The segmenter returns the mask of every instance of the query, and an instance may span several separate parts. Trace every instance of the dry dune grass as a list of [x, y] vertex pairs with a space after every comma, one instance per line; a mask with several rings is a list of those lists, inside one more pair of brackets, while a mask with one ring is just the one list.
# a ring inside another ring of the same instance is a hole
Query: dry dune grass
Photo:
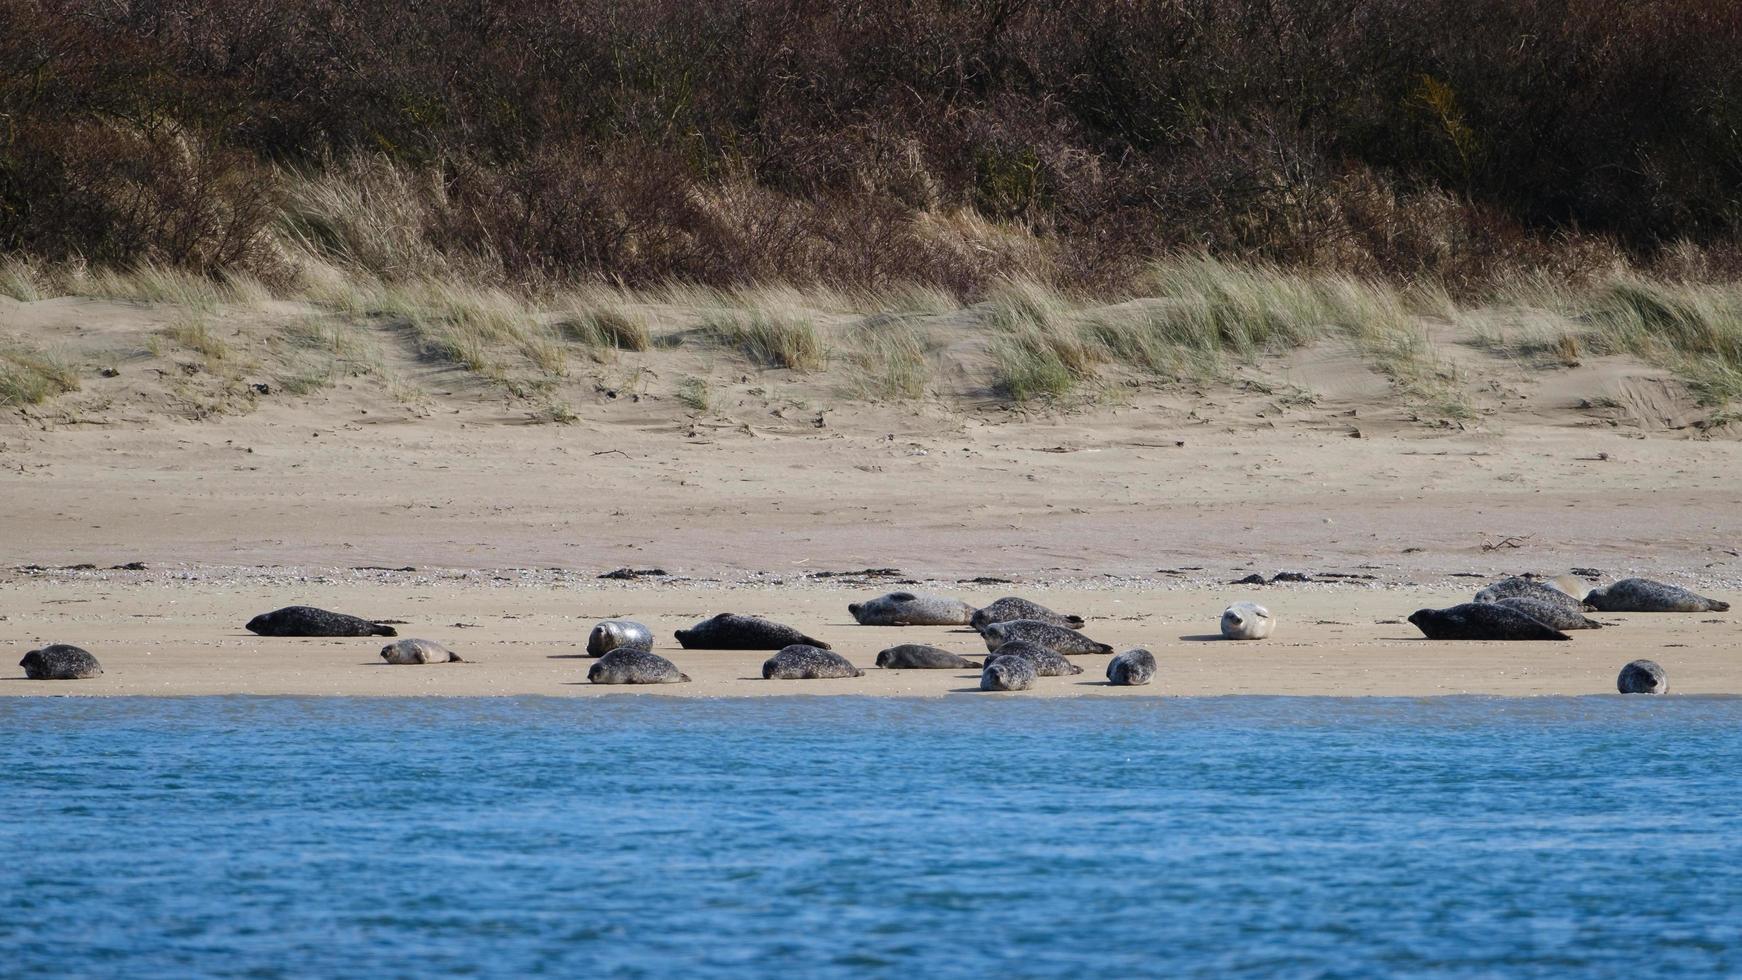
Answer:
[[[160, 306], [180, 312], [160, 336], [179, 348], [198, 352], [213, 371], [233, 356], [213, 325], [238, 311], [262, 310], [276, 298], [310, 307], [311, 319], [287, 330], [278, 377], [286, 389], [310, 392], [339, 376], [368, 372], [370, 358], [339, 349], [370, 333], [369, 323], [398, 328], [426, 360], [452, 365], [521, 394], [549, 397], [550, 385], [571, 375], [575, 353], [602, 366], [624, 352], [649, 352], [700, 336], [760, 367], [820, 373], [839, 361], [852, 396], [883, 400], [922, 399], [934, 377], [940, 332], [977, 331], [987, 338], [991, 392], [1017, 402], [1054, 401], [1106, 391], [1111, 380], [1214, 382], [1259, 368], [1261, 357], [1311, 344], [1344, 344], [1392, 383], [1400, 398], [1424, 414], [1455, 419], [1470, 417], [1472, 383], [1439, 346], [1450, 336], [1493, 351], [1571, 365], [1584, 353], [1630, 352], [1679, 372], [1708, 404], [1742, 399], [1742, 287], [1656, 280], [1628, 272], [1580, 289], [1544, 278], [1511, 281], [1482, 305], [1464, 306], [1432, 280], [1398, 286], [1339, 274], [1288, 272], [1271, 266], [1188, 255], [1152, 264], [1121, 294], [1105, 297], [1078, 295], [1036, 278], [1003, 279], [972, 303], [936, 286], [897, 284], [877, 291], [767, 285], [724, 288], [670, 281], [642, 291], [606, 282], [526, 291], [426, 273], [395, 280], [370, 271], [418, 268], [435, 257], [394, 251], [411, 247], [383, 216], [350, 233], [347, 253], [364, 257], [335, 265], [332, 250], [300, 256], [298, 286], [274, 291], [250, 278], [217, 280], [149, 263], [126, 271], [42, 263], [15, 256], [0, 264], [0, 293], [27, 302], [71, 293]], [[23, 372], [12, 357], [12, 400], [53, 396], [62, 373]], [[673, 392], [685, 405], [707, 400], [704, 394]], [[387, 202], [403, 191], [384, 178]], [[308, 192], [341, 195], [343, 190], [312, 185]], [[316, 241], [312, 219], [299, 233]]]
[[38, 404], [60, 394], [77, 390], [80, 384], [76, 372], [61, 359], [25, 343], [0, 338], [0, 406], [17, 407]]

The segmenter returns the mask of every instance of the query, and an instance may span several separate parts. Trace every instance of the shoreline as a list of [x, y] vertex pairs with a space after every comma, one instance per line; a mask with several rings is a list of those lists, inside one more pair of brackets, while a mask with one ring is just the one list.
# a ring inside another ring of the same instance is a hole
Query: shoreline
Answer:
[[[890, 582], [830, 579], [820, 583], [674, 583], [442, 580], [363, 582], [302, 576], [243, 577], [203, 569], [186, 578], [143, 579], [152, 572], [13, 578], [0, 585], [0, 695], [472, 697], [497, 696], [726, 698], [831, 695], [934, 698], [977, 691], [977, 671], [885, 671], [874, 666], [877, 650], [901, 643], [929, 643], [977, 659], [985, 653], [981, 638], [964, 627], [863, 627], [851, 622], [845, 603], [895, 588]], [[1040, 679], [1033, 690], [1005, 697], [1142, 697], [1275, 696], [1377, 697], [1611, 695], [1620, 666], [1636, 658], [1655, 659], [1669, 672], [1671, 694], [1742, 695], [1742, 619], [1722, 614], [1593, 614], [1606, 628], [1575, 633], [1569, 642], [1440, 642], [1424, 640], [1404, 619], [1413, 609], [1466, 601], [1478, 583], [1425, 587], [1384, 583], [1245, 586], [1222, 584], [1036, 584], [937, 587], [977, 604], [1014, 592], [1087, 618], [1086, 634], [1119, 650], [1142, 646], [1154, 652], [1161, 669], [1149, 687], [1115, 688], [1104, 683], [1105, 656], [1073, 658], [1084, 674]], [[864, 677], [822, 681], [765, 681], [759, 665], [772, 651], [708, 651], [679, 649], [671, 633], [722, 610], [766, 616], [820, 637], [866, 672]], [[385, 638], [266, 638], [246, 633], [241, 626], [255, 613], [298, 602], [403, 623], [398, 635], [442, 641], [467, 663], [386, 668], [377, 655]], [[585, 635], [598, 619], [636, 618], [654, 630], [656, 651], [693, 677], [693, 683], [624, 688], [586, 683]], [[16, 664], [25, 651], [48, 642], [69, 642], [93, 651], [106, 673], [87, 681], [27, 681]], [[1225, 604], [1249, 597], [1267, 605], [1278, 618], [1277, 635], [1266, 641], [1229, 642], [1216, 635], [1216, 620]]]

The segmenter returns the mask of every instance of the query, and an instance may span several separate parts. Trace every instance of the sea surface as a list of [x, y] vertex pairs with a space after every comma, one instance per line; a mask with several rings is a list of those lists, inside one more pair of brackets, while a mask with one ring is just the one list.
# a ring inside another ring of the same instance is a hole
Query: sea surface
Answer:
[[1030, 700], [1000, 695], [921, 700], [787, 697], [728, 701], [629, 696], [585, 699], [0, 698], [0, 974], [8, 977], [781, 976], [1650, 976], [1742, 974], [1742, 700], [1729, 698], [1342, 699], [1272, 698]]

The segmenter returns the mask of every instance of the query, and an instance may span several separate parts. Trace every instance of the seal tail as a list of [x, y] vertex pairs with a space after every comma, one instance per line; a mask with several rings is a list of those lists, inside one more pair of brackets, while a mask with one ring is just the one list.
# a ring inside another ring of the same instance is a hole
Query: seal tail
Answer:
[[1716, 600], [1710, 600], [1710, 609], [1707, 611], [1718, 612], [1726, 612], [1730, 610], [1730, 603]]
[[371, 635], [390, 637], [397, 637], [397, 631], [394, 627], [380, 624], [372, 624], [374, 628]]
[[1064, 616], [1070, 628], [1079, 629], [1086, 625], [1086, 621], [1083, 617], [1074, 615]]
[[457, 654], [450, 653], [449, 662], [452, 663], [462, 663], [467, 662]]

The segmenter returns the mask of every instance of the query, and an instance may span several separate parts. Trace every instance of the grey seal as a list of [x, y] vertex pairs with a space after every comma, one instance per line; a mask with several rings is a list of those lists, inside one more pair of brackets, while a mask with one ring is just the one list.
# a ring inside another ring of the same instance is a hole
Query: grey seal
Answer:
[[1110, 655], [1114, 653], [1113, 647], [1092, 640], [1076, 630], [1033, 620], [1017, 620], [988, 625], [981, 633], [989, 651], [994, 651], [1004, 644], [1019, 640], [1043, 647], [1065, 656], [1088, 655]]
[[407, 638], [385, 646], [381, 650], [380, 655], [389, 665], [411, 665], [456, 662], [464, 662], [462, 658], [440, 644], [427, 640]]
[[989, 625], [1020, 620], [1031, 620], [1069, 628], [1081, 628], [1086, 622], [1079, 616], [1059, 614], [1037, 603], [1018, 597], [1011, 596], [1001, 598], [974, 612], [969, 621], [969, 626], [982, 633]]
[[903, 644], [880, 651], [876, 660], [876, 667], [888, 669], [980, 669], [983, 665], [937, 647], [919, 644]]
[[840, 655], [814, 645], [800, 643], [786, 646], [762, 665], [762, 678], [783, 680], [802, 679], [837, 679], [863, 676], [864, 672]]
[[1584, 601], [1595, 609], [1610, 612], [1727, 612], [1730, 607], [1729, 603], [1705, 597], [1686, 589], [1647, 579], [1629, 578], [1589, 592]]
[[289, 606], [254, 617], [246, 625], [246, 629], [258, 635], [278, 637], [316, 637], [397, 636], [397, 631], [391, 626], [348, 615], [307, 606]]
[[1569, 640], [1568, 636], [1537, 621], [1519, 610], [1493, 603], [1467, 603], [1440, 610], [1421, 609], [1409, 616], [1409, 622], [1417, 626], [1427, 638], [1438, 640]]
[[830, 649], [829, 644], [805, 635], [789, 626], [754, 617], [723, 613], [698, 623], [692, 629], [675, 631], [675, 637], [684, 648], [754, 650], [777, 650], [790, 645], [803, 644], [826, 650]]
[[987, 664], [1002, 657], [1015, 656], [1024, 657], [1034, 662], [1037, 676], [1069, 676], [1083, 673], [1083, 668], [1072, 663], [1064, 656], [1052, 650], [1024, 641], [1017, 640], [1005, 643], [987, 656]]
[[848, 611], [861, 626], [928, 626], [967, 625], [976, 610], [965, 602], [938, 596], [916, 594], [909, 592], [892, 592], [861, 603], [850, 603]]
[[1109, 662], [1106, 673], [1108, 681], [1115, 686], [1140, 686], [1149, 684], [1156, 673], [1157, 665], [1151, 652], [1142, 648], [1136, 648], [1119, 654]]
[[1270, 636], [1274, 627], [1274, 619], [1264, 606], [1248, 601], [1233, 603], [1225, 609], [1220, 621], [1220, 630], [1224, 638], [1240, 640], [1263, 639]]
[[621, 649], [608, 652], [589, 668], [588, 681], [595, 684], [661, 684], [690, 682], [691, 678], [680, 671], [671, 661], [649, 651]]
[[1563, 630], [1600, 629], [1601, 624], [1563, 603], [1544, 600], [1536, 597], [1519, 595], [1501, 599], [1493, 604], [1519, 610], [1539, 622], [1554, 629]]
[[1546, 582], [1519, 576], [1514, 576], [1492, 584], [1476, 593], [1474, 601], [1478, 603], [1489, 603], [1512, 597], [1528, 597], [1563, 605], [1575, 612], [1582, 612], [1585, 607], [1578, 598]]
[[94, 655], [80, 647], [67, 644], [53, 644], [29, 651], [20, 662], [29, 680], [72, 680], [93, 678], [102, 674], [103, 670]]
[[589, 633], [586, 650], [588, 656], [598, 657], [617, 649], [626, 649], [652, 652], [654, 639], [652, 632], [644, 625], [629, 620], [614, 619], [601, 621]]
[[1654, 661], [1642, 659], [1628, 663], [1618, 675], [1617, 687], [1620, 694], [1668, 694], [1667, 674], [1662, 667]]

